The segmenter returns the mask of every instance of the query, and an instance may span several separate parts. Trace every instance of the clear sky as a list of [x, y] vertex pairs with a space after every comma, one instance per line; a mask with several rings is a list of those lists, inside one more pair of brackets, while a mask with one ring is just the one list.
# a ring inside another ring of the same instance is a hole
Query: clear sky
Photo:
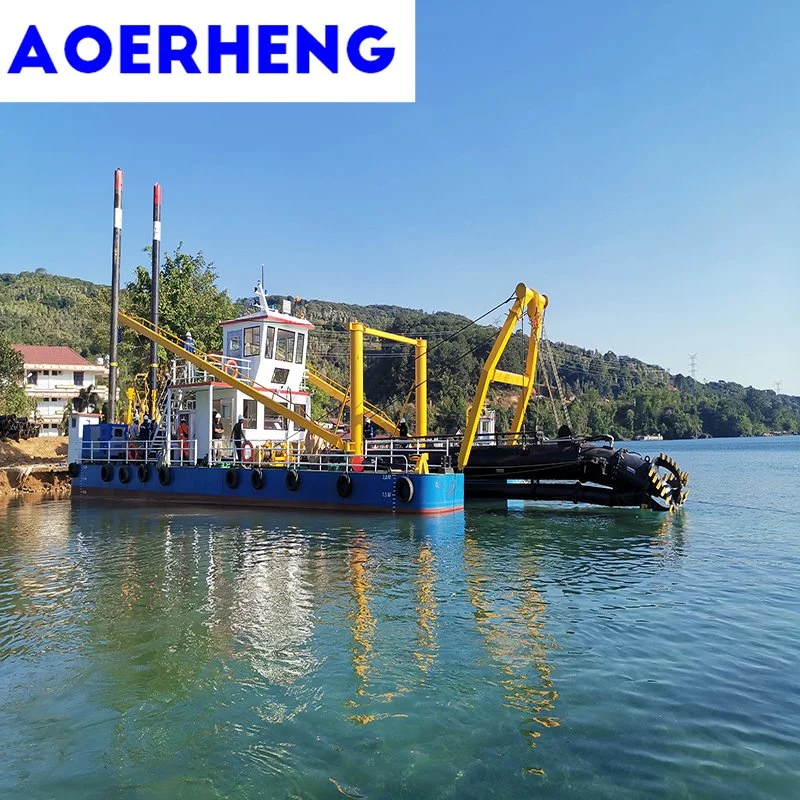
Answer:
[[800, 325], [797, 312], [800, 252], [800, 4], [792, 0], [509, 1], [501, 3], [439, 1], [417, 3], [417, 104], [409, 105], [122, 106], [0, 106], [0, 272], [37, 268], [108, 283], [110, 270], [113, 169], [125, 169], [124, 276], [130, 275], [150, 237], [151, 186], [157, 180], [164, 186], [164, 246], [206, 251], [233, 296], [249, 294], [264, 262], [270, 292], [358, 303], [389, 303], [478, 315], [511, 293], [521, 280], [549, 295], [548, 335], [582, 346], [623, 353], [687, 373], [689, 353], [698, 353], [698, 378], [732, 380], [800, 395]]

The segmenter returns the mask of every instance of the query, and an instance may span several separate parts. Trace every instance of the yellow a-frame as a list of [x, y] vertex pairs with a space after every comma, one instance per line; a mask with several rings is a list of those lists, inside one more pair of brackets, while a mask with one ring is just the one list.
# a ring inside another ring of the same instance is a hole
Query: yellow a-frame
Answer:
[[[512, 306], [481, 372], [475, 396], [468, 412], [466, 427], [459, 452], [458, 467], [461, 471], [466, 466], [475, 438], [480, 417], [491, 383], [496, 382], [520, 387], [509, 443], [516, 444], [533, 390], [545, 309], [548, 303], [547, 297], [521, 283], [515, 289], [516, 300]], [[518, 323], [526, 313], [530, 321], [531, 329], [525, 370], [524, 374], [510, 372], [496, 368]]]

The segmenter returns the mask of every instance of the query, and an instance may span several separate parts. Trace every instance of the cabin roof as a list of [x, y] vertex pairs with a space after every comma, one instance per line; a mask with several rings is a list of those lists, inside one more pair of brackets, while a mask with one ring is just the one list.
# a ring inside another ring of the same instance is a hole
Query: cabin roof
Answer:
[[312, 330], [316, 327], [307, 320], [301, 318], [283, 314], [271, 310], [267, 313], [259, 312], [230, 320], [223, 321], [218, 324], [221, 326], [262, 321], [295, 326]]

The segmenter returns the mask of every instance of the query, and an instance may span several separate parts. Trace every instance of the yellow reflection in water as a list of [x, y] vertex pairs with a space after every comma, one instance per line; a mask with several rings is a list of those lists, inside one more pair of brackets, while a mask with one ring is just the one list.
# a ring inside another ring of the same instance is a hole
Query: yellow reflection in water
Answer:
[[355, 611], [353, 617], [352, 635], [354, 643], [353, 648], [353, 667], [358, 683], [356, 693], [361, 696], [365, 695], [368, 679], [370, 654], [372, 650], [375, 631], [375, 620], [371, 612], [368, 601], [369, 583], [367, 575], [367, 565], [368, 551], [366, 537], [363, 531], [359, 531], [353, 539], [349, 553], [350, 569], [350, 578], [355, 601]]
[[438, 615], [438, 606], [435, 595], [436, 569], [436, 560], [429, 543], [423, 542], [420, 546], [417, 562], [417, 584], [416, 603], [418, 630], [417, 641], [417, 648], [413, 654], [421, 671], [426, 674], [432, 665], [437, 661], [438, 646], [435, 629], [437, 625]]
[[[522, 732], [533, 748], [544, 729], [560, 726], [560, 722], [552, 713], [558, 696], [551, 674], [551, 668], [547, 660], [547, 652], [555, 645], [544, 634], [546, 603], [532, 583], [533, 569], [524, 562], [520, 564], [522, 575], [510, 581], [506, 573], [503, 577], [504, 594], [498, 595], [487, 572], [480, 546], [475, 538], [466, 534], [464, 555], [467, 572], [467, 593], [475, 609], [474, 616], [478, 628], [484, 636], [487, 652], [499, 673], [506, 706], [520, 713], [524, 719]], [[531, 774], [543, 775], [544, 771], [537, 767], [531, 767], [527, 770]]]

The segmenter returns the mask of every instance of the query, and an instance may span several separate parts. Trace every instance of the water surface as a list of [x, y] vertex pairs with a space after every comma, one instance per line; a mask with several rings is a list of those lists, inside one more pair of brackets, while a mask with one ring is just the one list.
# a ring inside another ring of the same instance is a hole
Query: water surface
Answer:
[[685, 510], [665, 518], [651, 512], [516, 504], [471, 506], [464, 515], [428, 520], [209, 509], [80, 505], [61, 500], [0, 509], [0, 791], [2, 797], [380, 798], [397, 797], [800, 797], [800, 669], [798, 663], [800, 545], [799, 438], [630, 444], [644, 453], [667, 449], [691, 475], [692, 494]]

